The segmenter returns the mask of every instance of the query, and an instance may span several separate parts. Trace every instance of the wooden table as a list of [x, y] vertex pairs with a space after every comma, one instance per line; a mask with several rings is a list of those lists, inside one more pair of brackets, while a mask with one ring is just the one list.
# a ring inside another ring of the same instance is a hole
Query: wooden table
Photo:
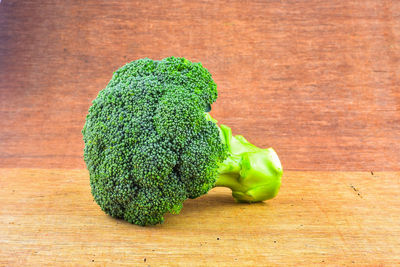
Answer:
[[198, 199], [186, 201], [180, 215], [167, 215], [165, 223], [154, 227], [140, 227], [106, 216], [93, 201], [90, 192], [87, 170], [43, 169], [0, 169], [0, 265], [13, 266], [38, 266], [43, 264], [90, 265], [131, 264], [135, 266], [163, 266], [167, 264], [185, 266], [263, 266], [281, 264], [285, 266], [310, 264], [347, 265], [361, 266], [370, 265], [400, 265], [400, 199], [398, 195], [400, 188], [400, 172], [285, 172], [281, 192], [274, 200], [256, 204], [239, 204], [234, 202], [228, 189], [214, 188], [209, 194]]
[[[131, 264], [135, 266], [194, 265], [253, 266], [311, 264], [349, 265], [400, 265], [400, 104], [400, 0], [317, 0], [301, 1], [249, 0], [188, 0], [128, 1], [0, 0], [0, 266], [77, 265]], [[218, 86], [219, 98], [212, 108], [212, 116], [221, 123], [231, 126], [234, 134], [242, 134], [258, 147], [272, 147], [277, 151], [285, 171], [282, 189], [276, 200], [250, 205], [234, 203], [228, 190], [216, 189], [199, 199], [187, 201], [181, 214], [176, 216], [168, 215], [164, 225], [144, 228], [109, 218], [93, 202], [83, 159], [83, 144], [81, 132], [89, 106], [100, 90], [105, 87], [115, 70], [130, 61], [145, 57], [161, 59], [170, 56], [181, 56], [202, 64], [209, 70]]]

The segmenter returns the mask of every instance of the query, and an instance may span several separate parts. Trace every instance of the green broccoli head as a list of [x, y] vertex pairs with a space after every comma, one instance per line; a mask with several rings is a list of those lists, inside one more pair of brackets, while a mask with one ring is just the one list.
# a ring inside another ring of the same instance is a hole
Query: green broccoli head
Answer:
[[105, 212], [116, 218], [121, 218], [138, 225], [150, 225], [163, 222], [164, 213], [179, 213], [183, 202], [188, 198], [195, 198], [208, 192], [214, 185], [218, 176], [218, 166], [227, 156], [227, 148], [220, 136], [217, 125], [205, 117], [205, 110], [217, 99], [217, 88], [209, 72], [199, 63], [193, 63], [183, 58], [170, 57], [159, 61], [148, 59], [141, 59], [127, 64], [115, 72], [107, 87], [100, 92], [90, 108], [82, 131], [85, 143], [84, 158], [90, 174], [90, 183], [94, 199]]
[[213, 186], [224, 186], [229, 187], [235, 200], [239, 202], [257, 202], [272, 198], [277, 194], [281, 182], [282, 168], [274, 149], [261, 149], [251, 144], [243, 136], [233, 136], [230, 128], [224, 125], [218, 127], [215, 120], [207, 113], [217, 97], [217, 88], [209, 72], [199, 63], [193, 63], [183, 58], [170, 57], [159, 61], [141, 59], [127, 64], [115, 72], [107, 87], [100, 92], [90, 108], [82, 131], [85, 143], [84, 158], [90, 174], [90, 183], [94, 199], [104, 211], [112, 216], [139, 225], [151, 225], [163, 222], [165, 213], [179, 213], [186, 198], [195, 198], [207, 193]]

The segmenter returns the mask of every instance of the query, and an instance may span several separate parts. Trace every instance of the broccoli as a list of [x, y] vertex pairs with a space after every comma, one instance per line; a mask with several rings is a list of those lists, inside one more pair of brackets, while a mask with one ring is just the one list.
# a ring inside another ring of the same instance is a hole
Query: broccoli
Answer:
[[239, 202], [257, 202], [272, 198], [278, 193], [283, 169], [275, 152], [271, 149], [261, 149], [251, 144], [243, 136], [233, 136], [230, 128], [224, 125], [218, 126], [208, 112], [217, 98], [217, 87], [210, 74], [200, 63], [193, 63], [184, 58], [169, 57], [159, 61], [146, 58], [130, 62], [116, 71], [105, 89], [101, 90], [90, 108], [82, 131], [84, 143], [84, 159], [90, 175], [91, 191], [94, 199], [104, 212], [116, 218], [120, 218], [137, 225], [151, 225], [162, 223], [166, 213], [178, 214], [182, 208], [183, 202], [189, 198], [196, 198], [205, 194], [215, 186], [225, 186], [231, 188], [233, 197]]

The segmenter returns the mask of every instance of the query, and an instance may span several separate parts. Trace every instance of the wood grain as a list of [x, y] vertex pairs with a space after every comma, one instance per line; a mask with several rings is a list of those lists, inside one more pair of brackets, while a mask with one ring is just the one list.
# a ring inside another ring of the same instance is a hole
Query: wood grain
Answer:
[[381, 0], [323, 1], [319, 0], [305, 1], [200, 1], [196, 0], [140, 1], [61, 1], [3, 0], [0, 5], [0, 167], [83, 168], [81, 131], [90, 102], [110, 79], [113, 71], [127, 62], [144, 57], [159, 59], [173, 55], [201, 62], [209, 69], [218, 85], [220, 96], [212, 111], [215, 118], [261, 147], [274, 147], [280, 156], [285, 170], [400, 170], [400, 1]]
[[400, 265], [400, 201], [398, 194], [400, 187], [400, 172], [394, 172], [334, 172], [286, 172], [281, 190], [277, 198], [264, 203], [250, 204], [239, 204], [234, 202], [229, 191], [222, 188], [213, 189], [209, 194], [198, 199], [186, 201], [180, 215], [167, 215], [165, 223], [154, 227], [140, 227], [106, 216], [93, 201], [90, 192], [88, 175], [85, 170], [39, 169], [0, 169], [0, 266], [77, 265], [130, 264], [134, 266], [163, 266], [167, 264], [185, 266], [268, 266], [278, 264], [289, 266], [320, 264], [339, 266], [353, 265], [357, 266]]

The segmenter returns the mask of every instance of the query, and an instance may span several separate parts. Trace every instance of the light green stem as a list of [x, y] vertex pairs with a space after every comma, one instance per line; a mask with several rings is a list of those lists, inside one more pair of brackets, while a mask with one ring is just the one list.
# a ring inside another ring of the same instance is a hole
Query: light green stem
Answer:
[[257, 202], [266, 200], [275, 197], [280, 189], [282, 173], [282, 166], [276, 153], [272, 148], [264, 149], [259, 148], [248, 142], [244, 137], [239, 135], [233, 136], [230, 128], [224, 125], [220, 125], [220, 133], [222, 139], [228, 147], [229, 151], [229, 155], [227, 159], [219, 165], [219, 177], [214, 185], [217, 187], [229, 187], [232, 191], [232, 196], [239, 202]]

